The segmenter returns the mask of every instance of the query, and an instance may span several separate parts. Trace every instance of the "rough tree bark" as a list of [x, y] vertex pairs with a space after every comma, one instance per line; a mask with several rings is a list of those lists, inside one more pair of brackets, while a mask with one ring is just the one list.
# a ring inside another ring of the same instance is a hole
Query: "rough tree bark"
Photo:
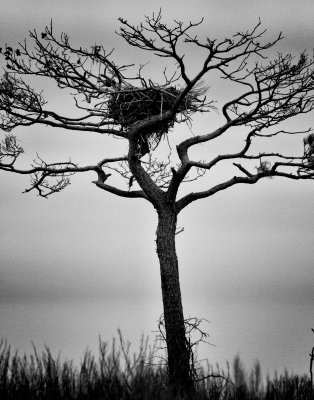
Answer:
[[178, 261], [176, 252], [175, 241], [177, 221], [177, 212], [175, 202], [175, 195], [166, 195], [153, 181], [143, 168], [139, 157], [137, 153], [138, 145], [138, 138], [142, 130], [138, 126], [130, 136], [128, 161], [130, 170], [141, 187], [153, 205], [158, 215], [158, 224], [156, 234], [156, 238], [157, 252], [160, 266], [161, 282], [167, 350], [169, 383], [175, 393], [191, 393], [193, 390], [193, 382], [190, 365], [190, 350], [186, 339], [184, 318], [179, 277]]
[[190, 350], [187, 343], [185, 335], [185, 328], [180, 286], [179, 275], [178, 262], [175, 245], [175, 238], [177, 218], [177, 214], [172, 205], [165, 205], [158, 213], [157, 242], [157, 252], [160, 264], [161, 283], [167, 346], [169, 382], [177, 391], [191, 392], [193, 389], [193, 382], [190, 367]]

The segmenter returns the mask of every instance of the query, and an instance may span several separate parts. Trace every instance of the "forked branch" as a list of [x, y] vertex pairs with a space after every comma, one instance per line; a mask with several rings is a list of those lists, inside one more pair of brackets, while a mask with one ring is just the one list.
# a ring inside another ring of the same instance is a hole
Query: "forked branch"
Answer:
[[[294, 179], [313, 179], [313, 147], [309, 140], [304, 149], [304, 153], [298, 157], [281, 154], [277, 152], [251, 153], [252, 142], [261, 137], [270, 139], [279, 134], [301, 134], [280, 129], [274, 132], [271, 128], [290, 118], [313, 111], [314, 105], [314, 61], [304, 52], [296, 59], [290, 55], [280, 55], [266, 64], [266, 52], [282, 39], [281, 33], [271, 41], [263, 40], [264, 32], [260, 21], [251, 29], [220, 40], [208, 37], [201, 38], [193, 32], [203, 21], [184, 23], [175, 19], [171, 25], [165, 23], [160, 11], [144, 18], [144, 22], [136, 26], [120, 17], [121, 28], [118, 34], [130, 45], [172, 61], [174, 65], [171, 73], [163, 69], [164, 83], [159, 84], [144, 76], [144, 65], [138, 65], [136, 73], [132, 72], [133, 64], [117, 65], [113, 60], [113, 53], [96, 44], [90, 48], [74, 47], [66, 33], [56, 36], [51, 23], [43, 32], [31, 31], [30, 38], [33, 43], [33, 48], [25, 41], [16, 49], [7, 45], [3, 51], [6, 63], [6, 71], [0, 83], [0, 127], [7, 132], [16, 127], [40, 124], [63, 129], [112, 135], [126, 140], [128, 147], [128, 155], [109, 159], [105, 158], [98, 164], [81, 168], [71, 162], [49, 164], [40, 159], [27, 172], [15, 168], [16, 161], [22, 150], [13, 137], [5, 139], [0, 150], [0, 168], [9, 172], [32, 174], [32, 187], [26, 191], [35, 189], [43, 196], [60, 191], [69, 184], [69, 176], [74, 172], [93, 171], [97, 174], [96, 186], [106, 191], [125, 197], [145, 197], [158, 208], [166, 200], [177, 204], [178, 212], [191, 202], [211, 195], [239, 183], [255, 183], [262, 178], [278, 176]], [[216, 70], [225, 80], [238, 85], [240, 92], [220, 106], [224, 122], [213, 131], [191, 136], [179, 142], [176, 147], [180, 165], [172, 165], [169, 160], [156, 160], [152, 155], [162, 139], [177, 123], [184, 122], [192, 123], [194, 113], [212, 111], [215, 102], [206, 99], [208, 88], [203, 79]], [[45, 77], [55, 81], [61, 89], [70, 89], [75, 101], [77, 114], [68, 116], [50, 109], [42, 94], [35, 91], [27, 82], [27, 77]], [[235, 152], [224, 152], [209, 160], [191, 159], [189, 151], [192, 147], [214, 140], [240, 126], [247, 132], [243, 147]], [[181, 184], [198, 178], [228, 160], [236, 174], [204, 191], [191, 193], [177, 200], [177, 194]], [[193, 75], [188, 74], [183, 45], [197, 47], [202, 55], [199, 70]], [[127, 185], [126, 190], [107, 184], [111, 173], [121, 177]], [[135, 183], [139, 186], [139, 190], [133, 190]], [[53, 177], [56, 183], [47, 183]], [[246, 164], [255, 160], [256, 165]], [[311, 134], [311, 129], [302, 132]]]

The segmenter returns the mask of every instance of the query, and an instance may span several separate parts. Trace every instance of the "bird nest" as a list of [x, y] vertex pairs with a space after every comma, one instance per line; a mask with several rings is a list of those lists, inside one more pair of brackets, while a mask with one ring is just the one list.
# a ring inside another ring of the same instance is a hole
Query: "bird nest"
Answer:
[[[150, 117], [160, 115], [172, 109], [175, 102], [180, 93], [180, 91], [174, 87], [162, 88], [156, 87], [140, 89], [136, 88], [120, 90], [116, 92], [112, 92], [108, 104], [108, 117], [112, 119], [115, 124], [119, 124], [123, 129], [127, 129], [135, 123]], [[163, 134], [167, 133], [177, 119], [175, 116], [169, 120], [156, 123], [150, 127], [146, 128], [144, 134], [150, 148], [156, 148]], [[192, 112], [196, 110], [197, 104], [201, 101], [197, 99], [197, 93], [189, 93], [180, 105], [177, 112], [186, 117]]]

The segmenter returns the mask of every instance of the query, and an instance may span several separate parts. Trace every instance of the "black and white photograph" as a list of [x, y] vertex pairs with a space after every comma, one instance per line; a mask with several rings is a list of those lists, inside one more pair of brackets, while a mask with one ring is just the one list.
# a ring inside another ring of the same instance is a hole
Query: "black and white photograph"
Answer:
[[158, 400], [182, 399], [253, 400], [293, 399], [306, 400], [314, 399], [314, 4], [313, 0], [158, 0], [0, 0], [0, 398], [7, 400]]

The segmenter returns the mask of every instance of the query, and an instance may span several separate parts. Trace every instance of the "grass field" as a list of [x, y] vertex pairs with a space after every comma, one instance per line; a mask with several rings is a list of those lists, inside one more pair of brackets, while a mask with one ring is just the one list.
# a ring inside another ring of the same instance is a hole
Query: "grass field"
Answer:
[[[163, 359], [158, 356], [157, 348], [150, 348], [147, 341], [142, 340], [139, 350], [137, 354], [131, 354], [129, 345], [120, 334], [118, 340], [113, 341], [110, 346], [100, 340], [99, 345], [99, 353], [97, 357], [86, 351], [80, 366], [75, 366], [72, 361], [61, 361], [59, 357], [54, 358], [48, 347], [39, 353], [35, 347], [32, 354], [28, 356], [13, 352], [5, 340], [0, 341], [0, 399], [5, 400], [73, 400], [156, 400], [169, 400], [173, 398], [167, 384], [167, 375]], [[280, 376], [276, 374], [271, 378], [263, 379], [259, 362], [257, 361], [250, 372], [246, 373], [240, 358], [236, 356], [231, 367], [227, 366], [227, 372], [222, 371], [218, 366], [214, 369], [210, 365], [197, 370], [196, 383], [196, 392], [192, 399], [207, 400], [227, 400], [232, 399], [249, 400], [307, 400], [314, 399], [309, 376], [293, 376], [286, 373]]]

